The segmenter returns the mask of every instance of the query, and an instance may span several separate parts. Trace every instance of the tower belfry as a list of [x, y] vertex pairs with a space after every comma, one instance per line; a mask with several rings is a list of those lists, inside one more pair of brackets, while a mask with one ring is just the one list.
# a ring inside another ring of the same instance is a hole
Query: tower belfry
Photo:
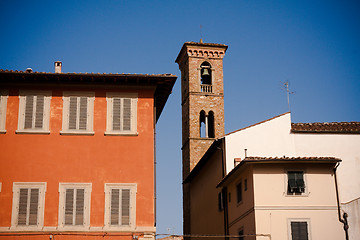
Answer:
[[[182, 156], [183, 179], [184, 181], [210, 146], [217, 138], [224, 136], [224, 103], [223, 80], [223, 58], [228, 46], [223, 44], [188, 42], [184, 43], [176, 60], [181, 71], [181, 89], [182, 121]], [[184, 234], [190, 234], [190, 203], [189, 186], [184, 183], [183, 191]]]

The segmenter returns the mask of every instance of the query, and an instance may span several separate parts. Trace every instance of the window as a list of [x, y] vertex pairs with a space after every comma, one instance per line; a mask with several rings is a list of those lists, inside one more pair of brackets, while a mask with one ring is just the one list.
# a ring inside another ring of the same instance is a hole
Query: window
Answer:
[[5, 124], [6, 126], [6, 116], [7, 104], [8, 92], [4, 90], [0, 90], [0, 133], [5, 133], [6, 131]]
[[63, 101], [63, 124], [61, 134], [90, 134], [90, 135], [94, 134], [93, 129], [94, 102], [95, 97], [94, 93], [84, 92], [64, 92]]
[[50, 109], [51, 91], [31, 91], [23, 90], [25, 91], [20, 91], [20, 95], [18, 124], [18, 128], [17, 133], [49, 133], [49, 123]]
[[309, 238], [308, 224], [309, 220], [305, 219], [301, 219], [299, 220], [290, 220], [290, 228], [291, 240], [308, 240]]
[[300, 195], [305, 192], [304, 171], [287, 171], [287, 178], [288, 182], [287, 193], [289, 195]]
[[59, 228], [71, 228], [78, 229], [82, 228], [89, 227], [90, 223], [90, 199], [92, 187], [92, 183], [60, 183], [59, 190]]
[[137, 185], [134, 183], [123, 183], [125, 184], [117, 183], [106, 183], [105, 186], [105, 220], [104, 224], [106, 228], [120, 228], [128, 230], [135, 229], [135, 225], [136, 219], [135, 220], [136, 212], [136, 199]]
[[209, 112], [207, 115], [204, 110], [201, 110], [199, 119], [200, 125], [199, 124], [200, 128], [199, 130], [200, 132], [200, 137], [203, 138], [215, 138], [214, 119], [214, 113], [213, 111], [209, 111]]
[[44, 206], [46, 187], [46, 183], [13, 183], [13, 202], [12, 217], [11, 224], [12, 228], [40, 228], [43, 226], [44, 216]]
[[137, 134], [137, 94], [115, 93], [107, 93], [107, 125], [105, 134], [110, 135]]
[[218, 195], [218, 210], [220, 211], [224, 210], [224, 201], [223, 192], [219, 192]]
[[237, 197], [237, 203], [241, 203], [242, 201], [242, 182], [241, 182], [236, 185]]
[[201, 92], [212, 92], [212, 71], [210, 63], [206, 62], [203, 62], [200, 67], [201, 88]]
[[247, 191], [248, 187], [248, 183], [246, 178], [244, 181], [244, 191]]
[[239, 237], [239, 240], [244, 240], [244, 230], [242, 229], [240, 229], [238, 233]]

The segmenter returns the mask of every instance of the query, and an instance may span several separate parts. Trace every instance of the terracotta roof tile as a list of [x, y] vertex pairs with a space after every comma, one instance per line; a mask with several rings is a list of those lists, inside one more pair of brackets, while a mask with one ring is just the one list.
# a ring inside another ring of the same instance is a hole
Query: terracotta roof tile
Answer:
[[339, 133], [356, 134], [360, 134], [360, 122], [334, 122], [326, 123], [328, 122], [321, 123], [318, 122], [314, 123], [292, 123], [291, 126], [291, 130], [292, 132], [303, 133]]

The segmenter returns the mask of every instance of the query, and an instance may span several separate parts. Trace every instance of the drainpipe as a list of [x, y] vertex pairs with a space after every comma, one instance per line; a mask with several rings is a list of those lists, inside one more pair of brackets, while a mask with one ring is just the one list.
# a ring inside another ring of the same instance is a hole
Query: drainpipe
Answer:
[[[223, 201], [224, 209], [224, 228], [225, 240], [228, 240], [229, 231], [228, 216], [228, 212], [227, 189], [225, 186], [224, 188], [222, 188]], [[221, 148], [217, 147], [217, 149], [221, 150], [222, 166], [222, 178], [224, 178], [226, 174], [226, 168], [224, 156], [225, 143], [223, 139]], [[217, 139], [216, 141], [218, 141]]]
[[343, 220], [341, 217], [340, 205], [338, 189], [337, 178], [336, 172], [337, 168], [339, 165], [339, 163], [338, 162], [333, 170], [334, 172], [334, 176], [336, 191], [337, 202], [338, 214], [338, 219], [342, 224], [343, 222], [343, 228], [345, 232], [346, 240], [349, 240], [348, 231], [349, 226], [348, 223], [347, 219], [348, 215], [345, 211], [343, 214]]
[[153, 112], [154, 118], [154, 225], [156, 228], [157, 214], [157, 207], [156, 203], [157, 199], [156, 193], [157, 195], [156, 182], [156, 163], [157, 165], [156, 158], [156, 101], [154, 98], [154, 114]]

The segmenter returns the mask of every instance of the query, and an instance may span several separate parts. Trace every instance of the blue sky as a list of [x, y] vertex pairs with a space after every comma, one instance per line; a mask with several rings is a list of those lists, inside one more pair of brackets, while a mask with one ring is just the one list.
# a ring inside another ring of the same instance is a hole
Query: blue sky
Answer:
[[[147, 73], [152, 74], [171, 73], [181, 77], [177, 65], [174, 61], [183, 43], [187, 41], [199, 41], [201, 24], [203, 42], [228, 44], [229, 48], [224, 59], [225, 117], [225, 131], [230, 132], [288, 111], [286, 96], [281, 84], [290, 81], [292, 120], [298, 122], [360, 121], [360, 3], [354, 0], [334, 1], [261, 1], [212, 1], [107, 1], [0, 1], [0, 69], [23, 70], [30, 66], [34, 71], [54, 72], [53, 62], [59, 60], [63, 62], [63, 72], [136, 73]], [[181, 159], [181, 125], [180, 84], [178, 80], [157, 125], [157, 233], [182, 234]]]

